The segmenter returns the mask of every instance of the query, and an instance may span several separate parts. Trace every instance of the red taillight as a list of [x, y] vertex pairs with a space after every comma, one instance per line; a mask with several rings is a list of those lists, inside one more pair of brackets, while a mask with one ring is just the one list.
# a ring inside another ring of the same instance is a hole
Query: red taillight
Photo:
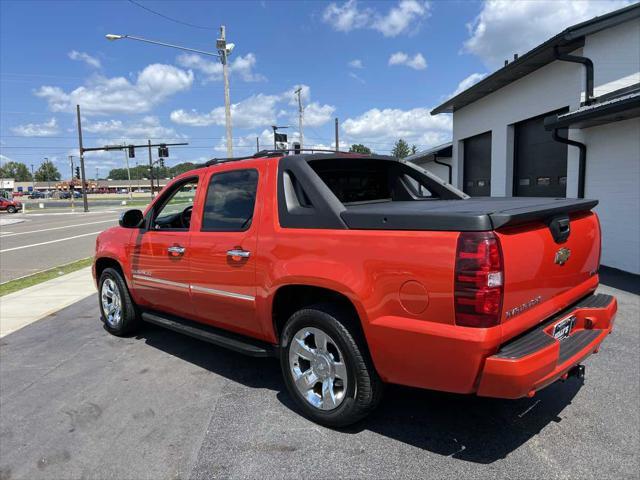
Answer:
[[455, 317], [457, 325], [472, 327], [491, 327], [500, 324], [503, 293], [504, 275], [501, 249], [497, 238], [493, 232], [462, 232], [458, 239], [456, 258], [454, 288]]

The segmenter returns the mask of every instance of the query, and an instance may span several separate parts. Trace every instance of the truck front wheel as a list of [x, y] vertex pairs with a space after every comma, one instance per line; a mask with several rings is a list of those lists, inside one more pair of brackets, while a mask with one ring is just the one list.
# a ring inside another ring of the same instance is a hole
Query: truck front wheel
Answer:
[[287, 389], [305, 414], [317, 423], [331, 427], [343, 427], [354, 423], [368, 415], [378, 405], [382, 391], [382, 383], [374, 369], [363, 341], [352, 326], [348, 314], [335, 309], [330, 305], [316, 305], [298, 311], [292, 315], [284, 327], [281, 337], [281, 365]]
[[101, 314], [101, 318], [105, 326], [106, 330], [115, 335], [120, 336], [126, 335], [133, 332], [139, 325], [139, 317], [137, 309], [130, 295], [125, 282], [118, 270], [111, 268], [106, 268], [100, 276], [99, 283], [99, 303]]

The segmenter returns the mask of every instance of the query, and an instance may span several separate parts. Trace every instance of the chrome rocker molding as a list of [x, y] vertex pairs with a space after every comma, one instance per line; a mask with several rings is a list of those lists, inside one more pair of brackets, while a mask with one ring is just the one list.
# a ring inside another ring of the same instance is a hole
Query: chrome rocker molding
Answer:
[[231, 298], [248, 301], [254, 301], [256, 297], [237, 293], [214, 289], [191, 284], [170, 281], [168, 280], [160, 279], [144, 275], [133, 274], [133, 279], [142, 282], [156, 283], [156, 284], [174, 287], [194, 291], [200, 293], [226, 297]]

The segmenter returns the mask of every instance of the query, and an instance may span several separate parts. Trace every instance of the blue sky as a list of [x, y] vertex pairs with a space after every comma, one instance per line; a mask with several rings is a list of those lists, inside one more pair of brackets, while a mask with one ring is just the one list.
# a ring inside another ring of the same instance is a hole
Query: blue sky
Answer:
[[[244, 154], [255, 150], [255, 136], [267, 147], [271, 144], [269, 128], [272, 123], [297, 125], [293, 89], [303, 85], [305, 109], [305, 146], [329, 146], [333, 140], [333, 117], [341, 121], [341, 143], [365, 143], [379, 153], [389, 153], [395, 139], [402, 137], [424, 149], [451, 139], [450, 116], [431, 117], [428, 111], [459, 89], [470, 86], [515, 53], [523, 53], [568, 26], [627, 4], [623, 0], [603, 1], [439, 1], [405, 0], [384, 2], [252, 1], [223, 2], [135, 0], [141, 5], [190, 26], [164, 19], [127, 0], [99, 1], [4, 1], [0, 2], [0, 154], [3, 162], [11, 159], [38, 166], [45, 156], [55, 161], [63, 173], [68, 172], [67, 155], [77, 155], [75, 103], [82, 104], [86, 146], [134, 142], [187, 141], [190, 146], [171, 150], [170, 164], [224, 155], [223, 89], [217, 60], [127, 40], [109, 42], [103, 38], [106, 33], [126, 33], [213, 52], [219, 24], [226, 24], [228, 41], [237, 44], [231, 58], [231, 99], [233, 104], [234, 154]], [[121, 153], [86, 155], [90, 177], [98, 167], [102, 175], [124, 163]]]

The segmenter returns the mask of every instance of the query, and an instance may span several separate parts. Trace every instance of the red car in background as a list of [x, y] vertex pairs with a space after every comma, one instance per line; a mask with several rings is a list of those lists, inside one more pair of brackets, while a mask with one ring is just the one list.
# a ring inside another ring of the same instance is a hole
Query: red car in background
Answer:
[[0, 211], [6, 211], [9, 213], [15, 213], [22, 210], [22, 203], [18, 201], [14, 200], [9, 200], [5, 198], [0, 198]]

